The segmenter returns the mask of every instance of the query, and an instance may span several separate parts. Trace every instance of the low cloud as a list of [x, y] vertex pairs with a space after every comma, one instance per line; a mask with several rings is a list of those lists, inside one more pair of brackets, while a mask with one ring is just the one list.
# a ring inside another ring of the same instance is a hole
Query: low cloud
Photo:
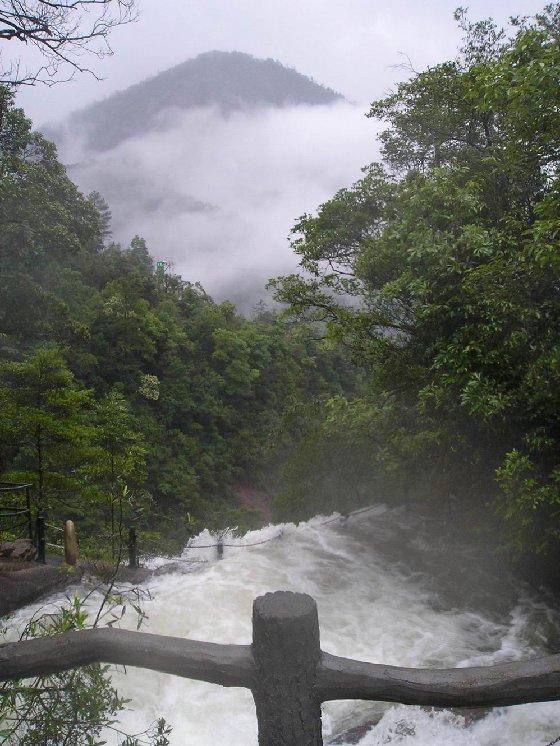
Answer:
[[126, 142], [104, 155], [91, 157], [79, 149], [79, 143], [66, 141], [61, 147], [62, 157], [75, 163], [68, 170], [84, 191], [98, 190], [107, 200], [113, 213], [113, 239], [127, 243], [136, 232], [146, 238], [153, 256], [172, 262], [174, 270], [190, 281], [199, 281], [216, 299], [232, 298], [245, 312], [266, 295], [264, 285], [271, 276], [295, 270], [298, 264], [286, 238], [296, 219], [305, 212], [310, 212], [344, 186], [348, 186], [360, 176], [360, 167], [377, 158], [376, 124], [364, 117], [364, 107], [343, 103], [326, 106], [302, 106], [237, 113], [226, 118], [213, 109], [165, 113], [158, 131]]

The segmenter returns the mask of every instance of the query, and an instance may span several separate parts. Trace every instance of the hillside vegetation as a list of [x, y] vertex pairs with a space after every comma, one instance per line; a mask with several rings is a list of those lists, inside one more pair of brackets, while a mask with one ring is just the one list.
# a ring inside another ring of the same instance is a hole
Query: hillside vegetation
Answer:
[[532, 19], [514, 19], [507, 33], [488, 21], [472, 24], [458, 11], [466, 40], [458, 58], [413, 75], [392, 94], [372, 104], [371, 115], [389, 124], [381, 136], [382, 161], [365, 167], [362, 178], [295, 224], [293, 247], [301, 258], [302, 272], [275, 280], [276, 298], [288, 306], [285, 320], [266, 310], [249, 320], [238, 315], [231, 303], [215, 304], [196, 283], [157, 269], [141, 237], [122, 247], [109, 241], [109, 210], [99, 195], [82, 196], [68, 178], [51, 144], [31, 129], [22, 112], [7, 105], [2, 124], [0, 242], [2, 269], [0, 320], [4, 353], [0, 379], [3, 478], [32, 478], [44, 505], [62, 514], [71, 505], [82, 522], [112, 524], [126, 486], [128, 510], [152, 530], [158, 513], [166, 517], [178, 542], [203, 523], [214, 527], [242, 520], [232, 499], [236, 484], [261, 484], [276, 496], [276, 517], [292, 520], [378, 500], [434, 502], [450, 522], [457, 515], [518, 558], [554, 557], [560, 546], [560, 297], [560, 140], [560, 6], [557, 2]]
[[[302, 447], [289, 511], [308, 516], [319, 508], [329, 485], [322, 478], [334, 452], [362, 490], [381, 499], [439, 500], [450, 521], [457, 515], [469, 513], [471, 525], [488, 529], [498, 518], [506, 529], [505, 546], [517, 556], [555, 558], [560, 548], [560, 4], [554, 3], [533, 19], [514, 19], [507, 33], [489, 21], [470, 24], [461, 10], [456, 15], [466, 34], [460, 57], [412, 76], [387, 97], [373, 103], [370, 114], [389, 125], [381, 137], [383, 161], [367, 167], [360, 181], [299, 221], [294, 230], [294, 245], [306, 273], [277, 280], [277, 299], [289, 303], [294, 317], [328, 324], [328, 337], [352, 348], [368, 372], [369, 395], [331, 404]], [[343, 431], [346, 451], [337, 447]], [[498, 545], [499, 535], [491, 532], [489, 540]]]
[[[86, 146], [93, 151], [109, 150], [128, 138], [143, 134], [157, 127], [162, 113], [169, 109], [186, 110], [201, 107], [213, 106], [225, 114], [241, 109], [266, 106], [309, 105], [327, 104], [343, 99], [341, 95], [272, 59], [258, 59], [245, 53], [212, 51], [205, 53], [141, 82], [72, 114], [68, 122], [69, 132], [78, 132], [84, 137]], [[56, 130], [47, 130], [48, 135], [57, 138]]]
[[14, 108], [8, 92], [3, 90], [4, 112], [1, 126], [0, 245], [0, 470], [3, 480], [32, 481], [39, 506], [53, 519], [75, 518], [83, 540], [90, 533], [94, 550], [113, 543], [118, 514], [166, 540], [159, 550], [170, 550], [203, 526], [252, 525], [259, 517], [237, 507], [232, 490], [238, 484], [260, 485], [275, 492], [282, 466], [296, 442], [303, 413], [334, 393], [350, 392], [356, 380], [345, 354], [318, 340], [305, 325], [286, 325], [264, 308], [251, 320], [239, 316], [231, 302], [215, 303], [200, 285], [157, 267], [142, 238], [136, 237], [125, 247], [110, 241], [110, 211], [98, 193], [85, 198], [69, 180], [52, 144], [33, 129], [21, 110]]

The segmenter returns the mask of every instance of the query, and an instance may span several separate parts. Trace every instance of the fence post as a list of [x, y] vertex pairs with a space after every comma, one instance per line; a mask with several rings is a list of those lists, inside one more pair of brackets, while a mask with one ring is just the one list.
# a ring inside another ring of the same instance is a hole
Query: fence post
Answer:
[[322, 746], [321, 706], [316, 687], [317, 667], [321, 657], [317, 608], [314, 600], [308, 595], [281, 591], [258, 597], [253, 603], [253, 654], [257, 670], [253, 692], [258, 720], [259, 746], [285, 746], [290, 743], [302, 746]]
[[28, 532], [29, 538], [32, 543], [33, 539], [33, 529], [31, 507], [31, 500], [30, 487], [28, 484], [25, 488], [25, 494], [27, 514], [28, 526]]
[[217, 557], [219, 560], [223, 558], [224, 552], [224, 548], [223, 539], [221, 536], [218, 540], [217, 545]]
[[74, 522], [71, 520], [66, 520], [63, 527], [65, 559], [66, 564], [69, 566], [75, 567], [77, 562], [78, 553], [76, 536]]
[[36, 561], [40, 563], [46, 564], [45, 551], [45, 514], [41, 511], [37, 513], [36, 520], [36, 546], [37, 552]]
[[129, 539], [128, 543], [129, 561], [129, 567], [134, 569], [139, 567], [138, 559], [137, 542], [137, 535], [135, 527], [129, 527]]

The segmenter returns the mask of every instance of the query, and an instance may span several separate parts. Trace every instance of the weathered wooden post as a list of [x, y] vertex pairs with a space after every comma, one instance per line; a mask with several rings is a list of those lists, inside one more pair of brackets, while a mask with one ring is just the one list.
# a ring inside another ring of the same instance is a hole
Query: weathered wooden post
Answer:
[[137, 535], [135, 527], [130, 527], [129, 530], [128, 551], [129, 553], [129, 568], [135, 569], [139, 567], [137, 545]]
[[25, 494], [27, 515], [28, 527], [28, 535], [31, 542], [33, 541], [33, 526], [32, 522], [31, 501], [30, 485], [25, 485]]
[[65, 560], [66, 564], [75, 568], [77, 561], [78, 553], [77, 542], [74, 523], [72, 520], [66, 520], [63, 527], [64, 542]]
[[321, 654], [320, 648], [318, 614], [315, 601], [308, 595], [282, 591], [267, 594], [256, 599], [253, 606], [253, 655], [256, 666], [256, 679], [253, 691], [259, 727], [259, 746], [322, 746], [321, 706], [316, 687], [317, 669]]
[[46, 564], [45, 551], [46, 546], [45, 531], [45, 517], [43, 512], [38, 512], [36, 518], [36, 546], [37, 552], [36, 561], [40, 563]]
[[217, 545], [217, 556], [218, 560], [223, 559], [224, 551], [224, 546], [223, 539], [221, 536], [218, 540]]

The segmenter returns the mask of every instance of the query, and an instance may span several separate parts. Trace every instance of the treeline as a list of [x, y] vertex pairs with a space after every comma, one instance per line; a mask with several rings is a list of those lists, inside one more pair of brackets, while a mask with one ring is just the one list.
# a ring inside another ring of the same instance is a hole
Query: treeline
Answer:
[[352, 398], [336, 396], [309, 427], [297, 459], [290, 466], [293, 478], [285, 513], [307, 515], [319, 509], [329, 491], [339, 491], [344, 475], [354, 493], [400, 500], [437, 500], [454, 514], [469, 512], [472, 526], [501, 526], [505, 534], [491, 536], [514, 552], [557, 556], [560, 546], [560, 7], [556, 2], [532, 19], [514, 19], [506, 32], [490, 21], [470, 23], [462, 10], [456, 14], [466, 38], [458, 58], [412, 75], [390, 95], [372, 104], [370, 115], [389, 124], [381, 136], [382, 162], [368, 166], [353, 188], [341, 190], [314, 215], [304, 215], [294, 229], [294, 247], [305, 273], [275, 280], [277, 299], [289, 303], [293, 317], [326, 325], [327, 337], [351, 347], [367, 372], [368, 394]]
[[21, 110], [14, 107], [9, 92], [2, 89], [0, 184], [0, 467], [2, 480], [32, 480], [39, 503], [52, 518], [73, 517], [94, 538], [91, 548], [98, 548], [101, 524], [114, 536], [120, 515], [160, 534], [179, 543], [202, 526], [253, 525], [259, 517], [236, 506], [234, 487], [243, 483], [277, 492], [283, 467], [296, 447], [302, 411], [337, 393], [351, 393], [357, 378], [345, 354], [318, 340], [306, 325], [283, 323], [264, 307], [250, 320], [240, 317], [231, 302], [215, 303], [200, 287], [156, 266], [143, 240], [136, 236], [127, 247], [110, 241], [110, 210], [98, 193], [85, 198], [67, 176], [53, 145], [33, 129]]

